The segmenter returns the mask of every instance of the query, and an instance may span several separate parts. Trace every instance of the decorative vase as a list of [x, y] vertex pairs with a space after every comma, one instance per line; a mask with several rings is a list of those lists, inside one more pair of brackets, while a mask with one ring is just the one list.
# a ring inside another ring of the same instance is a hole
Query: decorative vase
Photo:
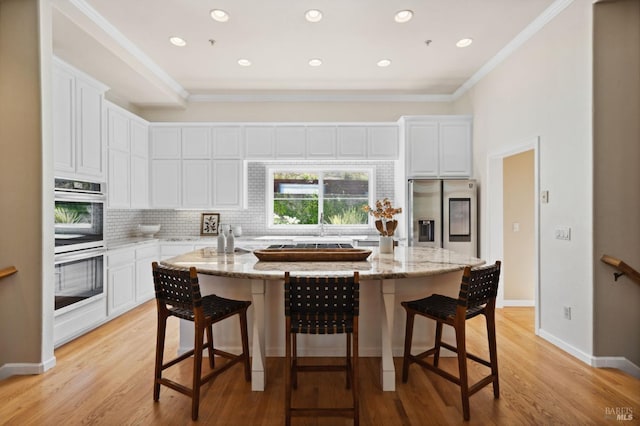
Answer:
[[394, 247], [394, 241], [393, 237], [389, 236], [380, 236], [379, 243], [379, 252], [382, 253], [393, 253]]

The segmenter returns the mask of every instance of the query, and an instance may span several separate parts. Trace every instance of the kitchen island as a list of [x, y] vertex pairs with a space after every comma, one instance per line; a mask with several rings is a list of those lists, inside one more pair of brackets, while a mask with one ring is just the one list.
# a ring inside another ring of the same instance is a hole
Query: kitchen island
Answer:
[[[380, 254], [375, 246], [371, 248], [372, 253], [365, 261], [329, 262], [271, 262], [259, 261], [253, 252], [242, 250], [232, 254], [218, 254], [213, 247], [197, 250], [165, 260], [163, 264], [175, 267], [196, 267], [203, 295], [215, 293], [221, 296], [253, 301], [249, 313], [252, 360], [252, 390], [263, 391], [266, 383], [265, 356], [284, 356], [285, 341], [283, 279], [285, 270], [295, 274], [318, 275], [348, 275], [355, 271], [360, 273], [360, 356], [382, 356], [380, 384], [385, 391], [395, 391], [395, 369], [392, 356], [401, 356], [404, 342], [404, 311], [398, 302], [426, 296], [436, 292], [457, 298], [462, 270], [466, 265], [482, 265], [483, 260], [442, 249], [421, 247], [396, 247], [393, 254]], [[299, 356], [343, 356], [344, 350], [344, 336], [326, 335], [305, 339], [305, 335], [299, 338]], [[214, 330], [214, 341], [230, 350], [240, 350], [238, 325], [227, 321]], [[417, 321], [415, 327], [414, 347], [427, 346], [433, 335], [433, 325]], [[180, 328], [180, 350], [185, 351], [193, 347], [193, 327], [183, 323]]]

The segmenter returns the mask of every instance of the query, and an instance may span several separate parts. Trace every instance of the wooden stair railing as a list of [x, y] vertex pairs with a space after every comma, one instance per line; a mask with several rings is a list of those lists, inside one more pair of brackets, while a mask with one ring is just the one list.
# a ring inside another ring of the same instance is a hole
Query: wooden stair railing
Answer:
[[0, 279], [7, 277], [14, 274], [18, 272], [16, 268], [13, 266], [8, 267], [3, 269], [0, 269]]
[[603, 255], [601, 259], [604, 263], [608, 264], [618, 269], [621, 272], [614, 272], [614, 279], [616, 282], [620, 276], [626, 275], [640, 285], [640, 272], [639, 272], [621, 260], [607, 255]]

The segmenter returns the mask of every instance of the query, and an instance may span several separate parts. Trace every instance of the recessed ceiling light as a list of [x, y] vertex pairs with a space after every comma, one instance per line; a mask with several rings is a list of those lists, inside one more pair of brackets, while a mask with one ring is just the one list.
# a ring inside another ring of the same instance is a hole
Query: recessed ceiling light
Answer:
[[410, 10], [401, 10], [396, 13], [394, 17], [394, 20], [399, 23], [405, 23], [412, 19], [414, 13]]
[[185, 40], [180, 37], [175, 36], [171, 36], [169, 39], [170, 42], [174, 45], [179, 47], [183, 47], [187, 44]]
[[245, 67], [247, 67], [251, 65], [251, 61], [247, 59], [239, 59], [238, 62], [239, 65]]
[[223, 10], [219, 9], [212, 9], [210, 13], [211, 18], [219, 22], [226, 22], [230, 19], [228, 13]]
[[377, 66], [380, 67], [387, 67], [391, 64], [391, 60], [387, 59], [382, 59], [377, 62]]
[[469, 38], [462, 38], [464, 39], [460, 39], [456, 44], [456, 46], [462, 48], [470, 46], [473, 42], [473, 40]]
[[312, 9], [305, 12], [305, 19], [310, 22], [314, 22], [312, 23], [318, 22], [322, 19], [323, 15], [321, 11], [316, 9]]
[[309, 60], [308, 64], [313, 67], [317, 67], [321, 65], [322, 65], [322, 60], [318, 58], [314, 58], [310, 60]]

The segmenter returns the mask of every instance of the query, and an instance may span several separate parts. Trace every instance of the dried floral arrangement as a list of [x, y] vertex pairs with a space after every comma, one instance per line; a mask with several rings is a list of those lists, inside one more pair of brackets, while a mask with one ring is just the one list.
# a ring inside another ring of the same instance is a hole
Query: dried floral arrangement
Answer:
[[376, 218], [375, 225], [381, 236], [393, 236], [394, 232], [397, 227], [397, 220], [393, 219], [395, 215], [402, 212], [402, 208], [394, 208], [391, 202], [387, 197], [382, 200], [376, 200], [375, 209], [367, 205], [363, 206], [363, 210]]

